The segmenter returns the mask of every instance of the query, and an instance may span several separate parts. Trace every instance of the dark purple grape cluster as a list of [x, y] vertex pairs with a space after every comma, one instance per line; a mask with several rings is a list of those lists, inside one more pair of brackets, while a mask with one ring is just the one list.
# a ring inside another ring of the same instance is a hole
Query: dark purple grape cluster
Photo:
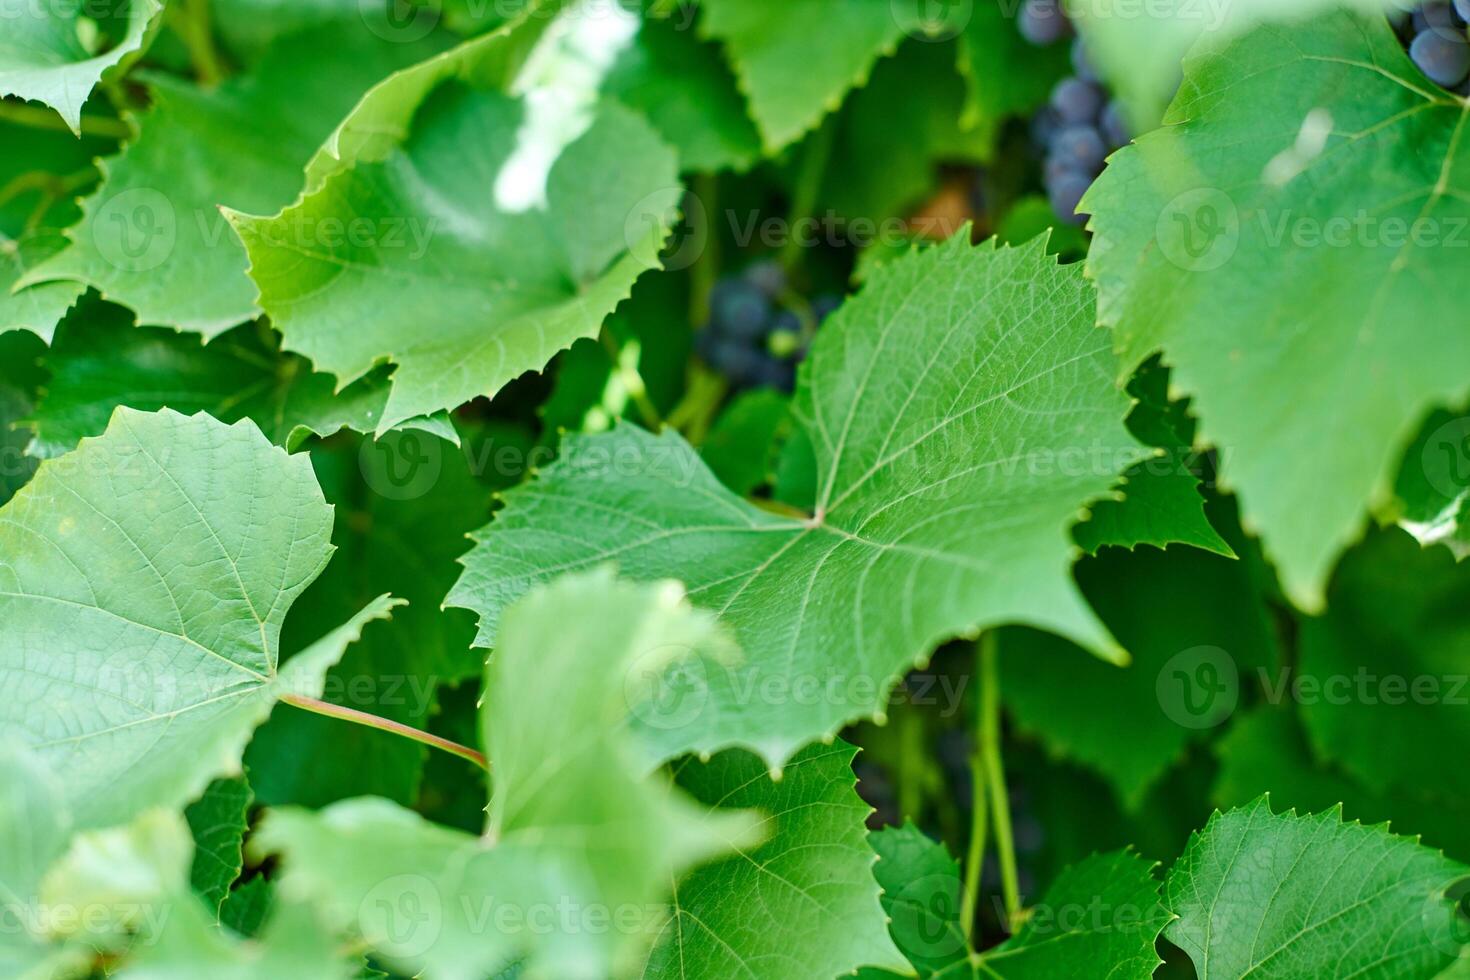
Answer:
[[[1084, 224], [1087, 215], [1077, 214], [1077, 206], [1088, 188], [1101, 172], [1107, 155], [1129, 142], [1129, 133], [1120, 103], [1110, 98], [1089, 60], [1080, 37], [1072, 37], [1073, 74], [1060, 80], [1053, 90], [1048, 104], [1033, 119], [1033, 140], [1044, 158], [1043, 178], [1048, 197], [1058, 216], [1071, 224]], [[1018, 15], [1019, 32], [1030, 42], [1041, 47], [1057, 43], [1075, 34], [1059, 0], [1025, 0]]]
[[822, 294], [808, 303], [790, 292], [784, 269], [776, 261], [763, 261], [753, 264], [739, 274], [722, 279], [712, 288], [709, 299], [710, 319], [697, 334], [696, 347], [701, 358], [737, 388], [769, 387], [790, 393], [794, 388], [796, 366], [806, 354], [814, 331], [840, 304], [840, 298]]
[[1470, 20], [1470, 0], [1433, 0], [1416, 6], [1395, 16], [1395, 26], [1414, 63], [1431, 81], [1460, 95], [1470, 95], [1470, 37], [1467, 33], [1467, 24]]

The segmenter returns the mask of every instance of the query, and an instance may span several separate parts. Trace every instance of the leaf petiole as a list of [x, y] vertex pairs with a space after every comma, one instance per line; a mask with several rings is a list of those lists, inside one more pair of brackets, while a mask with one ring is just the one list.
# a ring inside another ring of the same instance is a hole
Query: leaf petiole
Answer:
[[303, 710], [399, 735], [463, 758], [488, 771], [489, 763], [483, 754], [469, 747], [395, 721], [343, 706], [331, 704], [316, 698], [293, 694], [281, 695], [280, 700]]
[[1000, 694], [997, 663], [997, 644], [992, 630], [983, 636], [978, 645], [981, 701], [979, 717], [979, 733], [978, 755], [981, 763], [995, 831], [996, 848], [1000, 866], [1006, 930], [1013, 933], [1022, 920], [1022, 914], [1008, 796], [1001, 753], [1000, 736]]

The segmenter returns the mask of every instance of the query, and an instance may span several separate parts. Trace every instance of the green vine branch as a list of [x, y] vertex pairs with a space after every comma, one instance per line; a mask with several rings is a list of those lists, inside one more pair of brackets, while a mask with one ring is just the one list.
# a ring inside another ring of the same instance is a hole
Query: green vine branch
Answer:
[[971, 934], [979, 898], [980, 882], [989, 827], [993, 821], [995, 845], [1000, 870], [1005, 929], [1013, 934], [1025, 916], [1021, 902], [1009, 803], [1001, 750], [1000, 699], [996, 634], [990, 630], [977, 642], [977, 666], [979, 678], [980, 702], [976, 720], [976, 750], [971, 762], [973, 778], [971, 831], [962, 894], [962, 923], [967, 936]]
[[483, 754], [469, 747], [395, 721], [354, 709], [329, 703], [316, 698], [293, 694], [286, 694], [281, 697], [281, 701], [306, 711], [391, 733], [449, 753], [471, 762], [483, 770], [489, 771], [489, 763]]

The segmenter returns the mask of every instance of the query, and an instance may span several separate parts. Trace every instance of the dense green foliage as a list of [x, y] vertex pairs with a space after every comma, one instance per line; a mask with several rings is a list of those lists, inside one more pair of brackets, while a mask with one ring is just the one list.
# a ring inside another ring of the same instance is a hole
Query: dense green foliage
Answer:
[[1470, 340], [1457, 306], [1470, 262], [1470, 4], [1239, 0], [1227, 5], [1038, 0], [432, 0], [0, 0], [0, 978], [700, 978], [772, 979], [1470, 978], [1470, 520]]

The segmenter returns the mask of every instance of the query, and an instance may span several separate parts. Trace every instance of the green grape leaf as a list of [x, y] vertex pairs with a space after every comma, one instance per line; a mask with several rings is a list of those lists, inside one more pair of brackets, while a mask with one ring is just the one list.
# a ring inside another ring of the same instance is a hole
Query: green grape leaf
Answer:
[[[387, 370], [380, 370], [338, 392], [331, 376], [313, 372], [304, 358], [280, 353], [276, 336], [260, 324], [245, 324], [211, 341], [161, 328], [135, 327], [126, 309], [106, 304], [86, 302], [59, 328], [45, 362], [53, 375], [40, 402], [26, 420], [36, 432], [28, 453], [46, 459], [72, 450], [82, 438], [102, 433], [115, 407], [122, 406], [148, 411], [167, 407], [184, 414], [204, 412], [227, 422], [252, 419], [273, 443], [294, 451], [311, 436], [327, 437], [346, 427], [363, 433], [375, 430], [388, 398]], [[414, 425], [443, 430], [450, 423], [444, 418], [415, 420]]]
[[[944, 639], [1012, 621], [1055, 630], [1114, 660], [1122, 656], [1077, 594], [1069, 574], [1072, 547], [1065, 533], [1083, 504], [1115, 482], [1117, 473], [1143, 454], [1121, 424], [1126, 401], [1110, 380], [1114, 370], [1105, 338], [1093, 328], [1092, 296], [1076, 267], [1057, 267], [1037, 243], [1018, 249], [971, 246], [964, 231], [948, 243], [879, 267], [859, 295], [826, 321], [801, 371], [792, 417], [819, 475], [815, 514], [806, 519], [777, 515], [744, 502], [724, 489], [677, 434], [653, 436], [626, 424], [605, 435], [568, 437], [559, 461], [507, 496], [507, 506], [479, 537], [449, 602], [481, 614], [480, 644], [494, 644], [501, 610], [529, 587], [563, 570], [615, 560], [634, 579], [682, 579], [697, 604], [714, 609], [736, 634], [748, 659], [737, 671], [711, 665], [697, 684], [700, 726], [693, 747], [708, 751], [733, 745], [750, 747], [774, 762], [854, 719], [880, 713], [893, 683]], [[669, 721], [671, 737], [684, 738], [688, 728]]]
[[287, 456], [247, 423], [226, 426], [209, 417], [117, 410], [104, 436], [84, 441], [75, 453], [42, 464], [33, 480], [0, 511], [0, 621], [6, 622], [0, 657], [12, 693], [0, 702], [0, 730], [34, 748], [43, 762], [61, 775], [79, 829], [115, 825], [151, 806], [180, 805], [200, 795], [211, 778], [238, 770], [244, 744], [282, 692], [318, 696], [324, 672], [368, 621], [385, 616], [396, 603], [383, 596], [278, 672], [278, 637], [290, 604], [328, 562], [332, 515], [304, 458]]
[[619, 583], [605, 569], [560, 580], [528, 596], [507, 612], [501, 642], [486, 669], [481, 723], [484, 748], [495, 769], [486, 830], [481, 837], [439, 826], [384, 800], [363, 798], [336, 803], [317, 813], [289, 808], [272, 811], [252, 839], [254, 849], [282, 855], [282, 891], [319, 901], [334, 921], [353, 927], [386, 961], [450, 980], [481, 978], [526, 956], [546, 976], [609, 976], [637, 961], [660, 916], [652, 914], [672, 878], [701, 861], [760, 841], [754, 818], [742, 813], [712, 815], [649, 775], [648, 749], [628, 725], [630, 713], [648, 713], [639, 693], [639, 671], [657, 672], [696, 649], [723, 658], [733, 653], [709, 616], [683, 606], [677, 586]]
[[1400, 787], [1454, 800], [1470, 799], [1470, 775], [1461, 766], [1443, 766], [1443, 760], [1470, 751], [1470, 680], [1465, 669], [1470, 652], [1470, 632], [1462, 612], [1470, 598], [1470, 567], [1459, 563], [1444, 549], [1424, 549], [1405, 532], [1393, 528], [1374, 532], [1343, 557], [1330, 587], [1328, 612], [1301, 625], [1299, 667], [1274, 696], [1295, 699], [1317, 753], [1340, 764], [1371, 789], [1387, 795]]
[[[483, 521], [491, 505], [491, 489], [478, 482], [473, 471], [500, 446], [467, 441], [464, 450], [421, 433], [408, 432], [348, 445], [340, 452], [315, 451], [312, 457], [328, 499], [342, 515], [333, 534], [338, 557], [300, 599], [282, 637], [285, 650], [306, 648], [324, 624], [339, 621], [383, 589], [409, 602], [391, 621], [370, 628], [327, 674], [325, 700], [422, 729], [427, 728], [441, 685], [480, 675], [484, 656], [471, 648], [475, 623], [463, 611], [443, 611], [440, 606], [456, 578], [456, 560], [468, 547], [467, 533]], [[279, 711], [257, 731], [245, 756], [257, 796], [266, 805], [294, 804], [314, 807], [357, 795], [378, 795], [409, 806], [418, 798], [426, 748], [402, 737], [363, 726], [345, 726], [320, 714]]]
[[1140, 130], [1154, 127], [1180, 80], [1180, 62], [1195, 45], [1205, 46], [1225, 44], [1263, 22], [1286, 22], [1284, 30], [1292, 30], [1297, 22], [1343, 7], [1370, 13], [1408, 7], [1396, 0], [1248, 0], [1215, 6], [1197, 3], [1193, 0], [1161, 0], [1150, 5], [1147, 16], [1140, 17], [1130, 0], [1066, 0], [1067, 9], [1087, 45], [1090, 59], [1125, 104], [1135, 126]]
[[215, 780], [207, 786], [203, 794], [186, 808], [185, 812], [194, 842], [194, 853], [190, 876], [191, 887], [215, 910], [219, 909], [232, 884], [239, 876], [243, 866], [242, 843], [247, 826], [247, 811], [253, 797], [250, 786], [244, 776]]
[[[291, 201], [302, 186], [302, 167], [364, 91], [387, 73], [434, 49], [423, 45], [390, 43], [360, 26], [355, 30], [328, 28], [293, 36], [276, 45], [254, 71], [207, 91], [166, 75], [148, 75], [154, 105], [140, 121], [138, 137], [119, 156], [103, 163], [104, 183], [84, 204], [82, 222], [66, 232], [71, 246], [29, 270], [19, 281], [27, 285], [54, 280], [74, 280], [94, 287], [110, 300], [136, 310], [140, 324], [166, 326], [213, 337], [259, 313], [244, 251], [218, 210], [222, 207], [269, 213]], [[333, 234], [333, 228], [297, 229], [297, 235]]]
[[370, 432], [387, 397], [386, 377], [366, 380], [336, 395], [334, 379], [312, 372], [303, 359], [279, 355], [267, 330], [247, 323], [209, 343], [163, 328], [134, 327], [131, 313], [115, 305], [87, 302], [68, 318], [54, 337], [46, 363], [53, 375], [44, 396], [27, 420], [37, 433], [28, 452], [45, 459], [71, 451], [82, 438], [102, 433], [116, 406], [152, 411], [167, 407], [182, 413], [204, 412], [229, 422], [249, 417], [277, 444], [293, 450], [311, 435], [329, 435], [344, 427]]
[[1221, 808], [1242, 806], [1268, 792], [1277, 806], [1311, 813], [1342, 804], [1346, 817], [1371, 823], [1392, 820], [1395, 832], [1420, 836], [1425, 844], [1438, 847], [1457, 860], [1470, 861], [1470, 800], [1433, 795], [1434, 787], [1396, 787], [1388, 793], [1375, 792], [1338, 767], [1316, 757], [1297, 717], [1289, 710], [1269, 706], [1236, 718], [1214, 749], [1220, 761], [1219, 774], [1211, 794], [1212, 801]]
[[1022, 728], [1035, 734], [1052, 753], [1100, 773], [1117, 791], [1126, 808], [1139, 811], [1151, 786], [1184, 756], [1187, 747], [1225, 723], [1257, 671], [1274, 667], [1279, 657], [1270, 612], [1254, 588], [1244, 563], [1192, 549], [1148, 549], [1131, 553], [1112, 548], [1077, 565], [1077, 578], [1093, 607], [1134, 659], [1125, 669], [1103, 664], [1060, 638], [1028, 630], [1005, 631], [1001, 637], [1002, 690], [1006, 705]]
[[[582, 337], [591, 337], [644, 271], [653, 267], [679, 194], [674, 156], [635, 114], [611, 104], [602, 105], [589, 129], [562, 152], [545, 176], [546, 207], [520, 210], [496, 188], [498, 176], [516, 151], [525, 117], [521, 99], [451, 82], [434, 91], [419, 109], [406, 142], [386, 157], [328, 177], [320, 188], [274, 218], [231, 215], [251, 258], [251, 276], [286, 345], [345, 382], [357, 379], [386, 359], [397, 365], [379, 430], [495, 392], [524, 371], [540, 369], [554, 353]], [[402, 239], [298, 243], [292, 230], [348, 220], [404, 230]]]
[[1170, 401], [1167, 394], [1168, 372], [1155, 358], [1142, 365], [1130, 381], [1127, 391], [1139, 400], [1127, 419], [1129, 430], [1144, 443], [1160, 450], [1154, 458], [1135, 464], [1124, 475], [1119, 500], [1102, 500], [1092, 505], [1088, 519], [1074, 529], [1074, 537], [1085, 550], [1095, 553], [1104, 545], [1134, 548], [1143, 543], [1162, 548], [1172, 543], [1186, 544], [1232, 558], [1235, 552], [1211, 524], [1205, 510], [1193, 447], [1195, 424], [1183, 403]]
[[778, 434], [787, 423], [790, 415], [790, 398], [768, 387], [739, 394], [718, 417], [700, 447], [700, 457], [720, 481], [738, 496], [746, 496], [769, 482], [776, 452]]
[[689, 758], [676, 765], [676, 784], [713, 808], [714, 813], [743, 807], [764, 811], [770, 836], [765, 843], [691, 872], [674, 887], [672, 908], [642, 974], [643, 978], [742, 977], [758, 980], [847, 975], [862, 965], [899, 968], [904, 960], [886, 933], [878, 885], [873, 876], [874, 855], [863, 824], [871, 809], [855, 794], [851, 762], [857, 750], [841, 742], [808, 747], [791, 760], [777, 782], [757, 757], [737, 750], [719, 754], [706, 764]]
[[1315, 815], [1273, 814], [1264, 796], [1245, 807], [1214, 815], [1170, 870], [1165, 887], [1166, 906], [1176, 917], [1164, 935], [1189, 955], [1201, 980], [1250, 976], [1266, 980], [1293, 977], [1432, 977], [1457, 957], [1467, 935], [1446, 890], [1470, 873], [1470, 869], [1408, 838], [1396, 837], [1383, 827], [1343, 823], [1337, 808]]
[[[4, 0], [0, 5], [0, 19], [7, 27], [0, 39], [0, 95], [41, 102], [54, 108], [72, 131], [80, 135], [83, 104], [104, 75], [132, 61], [146, 48], [156, 28], [164, 5], [156, 0], [127, 0], [113, 8], [106, 4], [95, 8], [80, 4], [39, 4], [24, 0]], [[97, 27], [105, 25], [113, 43], [105, 50], [94, 50], [86, 43], [83, 23], [89, 24], [95, 36]], [[100, 25], [89, 13], [108, 12]]]
[[889, 920], [888, 931], [900, 951], [921, 976], [930, 976], [969, 959], [970, 943], [961, 922], [960, 867], [942, 842], [934, 841], [910, 822], [901, 827], [886, 827], [870, 835], [869, 839], [879, 859], [872, 872], [882, 890], [881, 903]]
[[681, 168], [687, 172], [745, 171], [761, 158], [762, 147], [759, 134], [747, 113], [743, 99], [717, 45], [703, 40], [675, 18], [644, 18], [635, 42], [623, 52], [607, 79], [603, 90], [623, 104], [644, 114], [655, 130], [677, 150]]
[[[1195, 50], [1167, 125], [1117, 154], [1083, 203], [1096, 234], [1087, 267], [1098, 283], [1100, 320], [1112, 329], [1126, 369], [1161, 348], [1178, 390], [1192, 397], [1205, 442], [1221, 448], [1221, 479], [1239, 491], [1247, 525], [1259, 530], [1293, 600], [1311, 612], [1320, 608], [1326, 577], [1338, 552], [1359, 534], [1366, 502], [1376, 508], [1389, 498], [1393, 469], [1430, 406], [1464, 400], [1470, 338], [1446, 325], [1455, 314], [1442, 298], [1453, 295], [1470, 224], [1470, 171], [1457, 151], [1469, 109], [1422, 78], [1383, 19], [1339, 13], [1291, 28], [1262, 27], [1232, 44], [1208, 43]], [[1303, 412], [1303, 405], [1330, 406], [1325, 412]]]
[[893, 52], [905, 29], [888, 4], [869, 0], [813, 0], [784, 4], [754, 4], [741, 0], [704, 0], [700, 27], [705, 35], [723, 42], [768, 154], [780, 150], [816, 126], [825, 115], [837, 109], [848, 91], [865, 83], [876, 60]]

